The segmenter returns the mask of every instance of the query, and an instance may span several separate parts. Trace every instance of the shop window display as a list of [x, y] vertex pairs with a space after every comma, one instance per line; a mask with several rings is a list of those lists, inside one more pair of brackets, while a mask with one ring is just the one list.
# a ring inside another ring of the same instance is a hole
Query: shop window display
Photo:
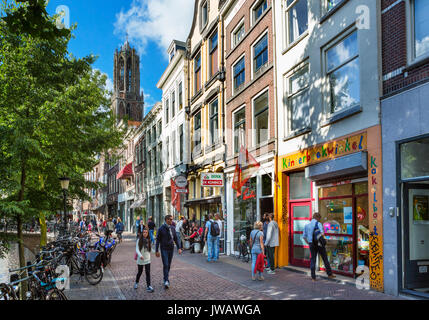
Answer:
[[[319, 189], [319, 211], [322, 217], [321, 221], [327, 242], [326, 248], [328, 259], [333, 270], [344, 274], [353, 275], [357, 265], [368, 265], [368, 259], [369, 231], [367, 211], [368, 211], [367, 182], [357, 184], [349, 184]], [[323, 262], [320, 260], [320, 267], [323, 268]], [[357, 240], [356, 244], [353, 239]]]
[[[256, 197], [251, 197], [243, 201], [243, 196], [246, 194], [251, 194], [253, 190], [256, 195], [256, 186], [257, 188], [256, 177], [248, 180], [246, 184], [242, 187], [242, 193], [238, 198], [234, 192], [234, 249], [239, 242], [240, 236], [244, 235], [249, 241], [250, 233], [257, 218], [257, 208]], [[246, 193], [246, 188], [248, 190]]]

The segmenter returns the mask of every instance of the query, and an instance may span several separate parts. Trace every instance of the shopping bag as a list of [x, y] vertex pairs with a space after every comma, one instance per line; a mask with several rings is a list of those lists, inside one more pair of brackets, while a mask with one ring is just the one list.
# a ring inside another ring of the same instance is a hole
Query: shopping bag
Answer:
[[203, 254], [206, 256], [208, 256], [208, 253], [207, 242], [204, 246], [203, 250]]

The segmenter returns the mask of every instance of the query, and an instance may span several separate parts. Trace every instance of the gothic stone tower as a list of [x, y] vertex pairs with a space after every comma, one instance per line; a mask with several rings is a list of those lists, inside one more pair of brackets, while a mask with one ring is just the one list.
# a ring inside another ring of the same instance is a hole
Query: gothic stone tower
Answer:
[[125, 116], [128, 116], [129, 121], [134, 121], [141, 122], [143, 118], [144, 103], [143, 92], [140, 93], [140, 82], [139, 57], [134, 49], [131, 48], [127, 39], [124, 45], [120, 47], [120, 50], [116, 49], [114, 56], [114, 90], [112, 98], [112, 107], [119, 121], [121, 119]]

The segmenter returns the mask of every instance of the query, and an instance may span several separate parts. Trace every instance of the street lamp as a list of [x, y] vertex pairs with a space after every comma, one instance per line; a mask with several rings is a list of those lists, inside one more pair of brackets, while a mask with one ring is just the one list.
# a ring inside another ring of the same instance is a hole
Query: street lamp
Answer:
[[61, 187], [63, 191], [64, 205], [64, 218], [63, 222], [64, 228], [64, 235], [67, 229], [66, 209], [66, 193], [68, 189], [70, 180], [71, 179], [67, 177], [63, 177], [59, 179], [61, 184]]

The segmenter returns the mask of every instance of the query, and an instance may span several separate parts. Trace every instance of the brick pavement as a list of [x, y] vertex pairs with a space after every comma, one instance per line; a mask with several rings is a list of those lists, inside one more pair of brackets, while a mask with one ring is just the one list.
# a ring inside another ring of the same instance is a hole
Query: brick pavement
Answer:
[[163, 287], [163, 275], [161, 258], [156, 258], [153, 252], [151, 259], [151, 283], [156, 292], [146, 293], [145, 273], [143, 272], [138, 290], [133, 289], [137, 268], [134, 258], [135, 246], [135, 236], [126, 234], [122, 243], [118, 245], [112, 257], [111, 265], [107, 270], [101, 283], [95, 286], [88, 285], [85, 280], [71, 285], [72, 289], [67, 294], [70, 299], [101, 300], [177, 300], [396, 300], [402, 299], [373, 291], [359, 290], [353, 285], [347, 284], [343, 281], [334, 281], [321, 278], [318, 282], [313, 283], [307, 274], [284, 269], [276, 269], [276, 275], [264, 274], [265, 281], [251, 281], [250, 276], [250, 263], [244, 263], [232, 257], [221, 256], [219, 261], [215, 263], [208, 263], [205, 256], [198, 254], [190, 254], [188, 250], [180, 256], [175, 250], [170, 275], [171, 288], [166, 291]]
[[313, 284], [308, 275], [278, 268], [276, 275], [264, 275], [265, 281], [251, 281], [250, 276], [250, 263], [244, 263], [231, 257], [221, 256], [220, 261], [213, 263], [208, 263], [202, 254], [191, 254], [187, 251], [181, 255], [175, 252], [170, 273], [171, 289], [165, 290], [162, 285], [162, 265], [161, 258], [157, 258], [152, 253], [151, 266], [152, 285], [155, 289], [155, 293], [146, 293], [145, 288], [145, 277], [143, 272], [139, 289], [133, 289], [133, 285], [137, 271], [136, 263], [133, 259], [135, 244], [135, 237], [126, 236], [124, 241], [117, 249], [112, 258], [111, 269], [124, 296], [132, 300], [138, 299], [181, 300], [195, 299], [200, 300], [228, 300], [232, 299], [239, 300], [293, 300], [297, 299], [314, 300], [328, 299], [343, 300], [379, 300], [402, 299], [370, 290], [359, 290], [355, 286], [326, 279], [321, 279]]

